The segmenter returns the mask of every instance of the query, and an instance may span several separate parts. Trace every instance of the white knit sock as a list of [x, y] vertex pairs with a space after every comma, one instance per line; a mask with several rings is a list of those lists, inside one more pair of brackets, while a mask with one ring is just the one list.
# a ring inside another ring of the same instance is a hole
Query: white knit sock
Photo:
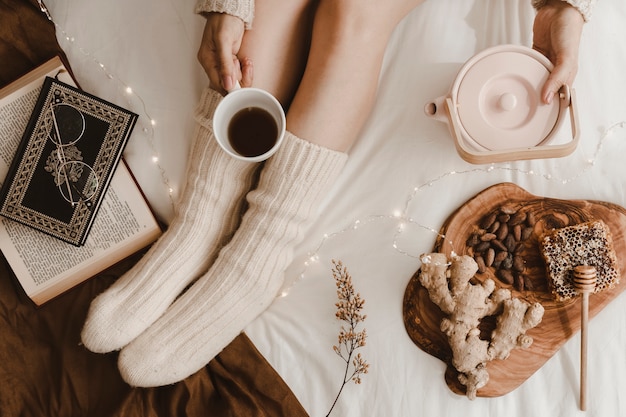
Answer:
[[160, 316], [189, 283], [205, 272], [217, 255], [219, 249], [232, 234], [241, 217], [241, 205], [251, 186], [256, 165], [234, 159], [221, 150], [213, 136], [210, 118], [222, 96], [207, 88], [196, 111], [197, 126], [188, 164], [186, 186], [176, 207], [176, 214], [167, 230], [139, 262], [92, 302], [81, 336], [84, 344], [91, 351], [102, 353], [120, 349], [141, 333]]
[[321, 201], [345, 164], [348, 155], [314, 145], [288, 133], [283, 144], [277, 153], [268, 160], [262, 171], [258, 188], [248, 194], [249, 206], [238, 229], [229, 244], [223, 248], [211, 269], [174, 303], [162, 317], [121, 351], [118, 363], [122, 376], [130, 385], [147, 387], [171, 384], [181, 380], [201, 369], [243, 330], [247, 325], [271, 304], [282, 284], [285, 270], [293, 258], [293, 249], [301, 240], [304, 231], [317, 213]]

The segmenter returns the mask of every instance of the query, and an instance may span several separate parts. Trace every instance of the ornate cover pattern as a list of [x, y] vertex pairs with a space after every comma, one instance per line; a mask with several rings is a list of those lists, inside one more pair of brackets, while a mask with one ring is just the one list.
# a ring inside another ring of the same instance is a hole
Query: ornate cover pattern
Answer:
[[[19, 222], [77, 246], [84, 244], [111, 179], [137, 119], [136, 114], [50, 77], [46, 77], [36, 105], [15, 155], [0, 194], [0, 215]], [[80, 161], [87, 170], [91, 169], [97, 180], [91, 188], [89, 200], [73, 204], [63, 196], [62, 185], [58, 184], [59, 172], [57, 168], [61, 163], [69, 161]], [[68, 105], [82, 114], [82, 131], [80, 139], [59, 151], [59, 146], [50, 138], [55, 136], [51, 129], [58, 129], [58, 120], [53, 119], [52, 104]]]

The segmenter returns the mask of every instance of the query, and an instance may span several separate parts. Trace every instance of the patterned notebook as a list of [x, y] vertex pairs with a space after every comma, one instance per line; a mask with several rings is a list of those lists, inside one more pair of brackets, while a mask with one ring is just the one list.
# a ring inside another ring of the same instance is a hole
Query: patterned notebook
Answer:
[[46, 77], [36, 105], [13, 160], [0, 194], [0, 215], [22, 223], [80, 247], [85, 241], [117, 165], [137, 119], [136, 114], [50, 77]]

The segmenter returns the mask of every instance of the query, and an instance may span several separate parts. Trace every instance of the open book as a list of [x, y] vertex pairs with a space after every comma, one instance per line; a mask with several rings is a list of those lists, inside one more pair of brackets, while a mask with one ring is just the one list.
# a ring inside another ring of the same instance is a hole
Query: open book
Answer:
[[[0, 219], [0, 249], [27, 295], [38, 305], [42, 304], [147, 246], [160, 236], [161, 229], [137, 183], [123, 160], [116, 169], [84, 245], [76, 246], [14, 221], [6, 219]], [[58, 57], [54, 58], [0, 90], [0, 182], [4, 181], [40, 92], [46, 76], [56, 78], [70, 85], [76, 84]]]

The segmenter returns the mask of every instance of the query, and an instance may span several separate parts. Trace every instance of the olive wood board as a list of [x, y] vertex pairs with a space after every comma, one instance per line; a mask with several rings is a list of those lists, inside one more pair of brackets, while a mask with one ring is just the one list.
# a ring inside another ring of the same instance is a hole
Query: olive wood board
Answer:
[[[468, 201], [451, 215], [442, 226], [433, 250], [450, 256], [452, 249], [457, 255], [470, 254], [466, 241], [485, 215], [504, 205], [512, 205], [521, 211], [534, 211], [537, 221], [522, 253], [526, 262], [524, 274], [526, 280], [531, 280], [532, 284], [521, 292], [497, 279], [492, 268], [487, 268], [485, 273], [477, 273], [474, 279], [481, 282], [488, 278], [493, 279], [497, 287], [510, 288], [513, 297], [519, 297], [531, 303], [538, 301], [544, 306], [545, 312], [540, 324], [526, 333], [535, 340], [528, 349], [515, 348], [507, 359], [487, 362], [487, 370], [490, 376], [488, 383], [476, 392], [478, 397], [495, 397], [504, 395], [516, 389], [560, 349], [563, 344], [580, 330], [580, 297], [559, 303], [548, 288], [546, 269], [538, 244], [539, 237], [547, 230], [594, 220], [602, 220], [609, 226], [620, 271], [620, 282], [612, 289], [592, 294], [589, 299], [589, 318], [593, 317], [626, 288], [624, 256], [626, 252], [626, 208], [610, 203], [587, 200], [566, 200], [538, 197], [511, 183], [501, 183], [487, 188]], [[458, 394], [465, 394], [465, 387], [458, 382], [458, 374], [451, 364], [451, 352], [446, 336], [440, 331], [440, 323], [445, 314], [430, 299], [427, 291], [418, 281], [418, 270], [408, 283], [403, 299], [403, 317], [406, 330], [414, 343], [424, 351], [444, 361], [447, 365], [445, 379], [449, 389]], [[493, 319], [491, 324], [486, 320], [480, 327], [493, 328]]]

